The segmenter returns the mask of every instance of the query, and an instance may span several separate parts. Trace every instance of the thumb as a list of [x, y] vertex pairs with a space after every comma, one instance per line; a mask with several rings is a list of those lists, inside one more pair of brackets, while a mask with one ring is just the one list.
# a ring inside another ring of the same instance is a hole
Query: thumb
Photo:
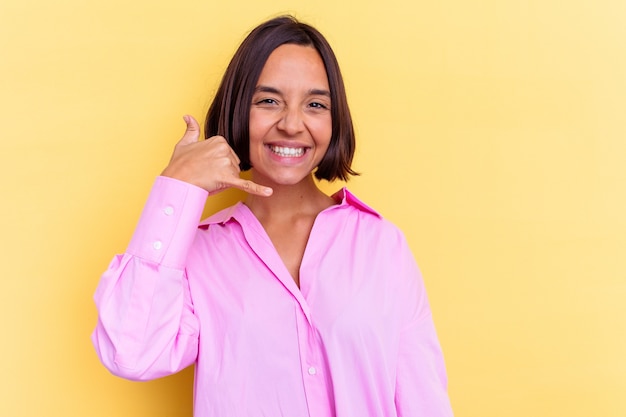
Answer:
[[184, 134], [178, 144], [184, 145], [193, 143], [197, 142], [200, 136], [200, 127], [198, 123], [194, 117], [186, 114], [183, 118], [186, 124], [186, 130]]

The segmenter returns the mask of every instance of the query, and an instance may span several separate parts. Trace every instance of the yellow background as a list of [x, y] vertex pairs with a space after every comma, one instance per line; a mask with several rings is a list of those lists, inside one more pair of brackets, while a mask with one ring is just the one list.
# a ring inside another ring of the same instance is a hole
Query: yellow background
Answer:
[[[267, 18], [288, 11], [323, 30], [334, 47], [344, 72], [359, 139], [355, 167], [364, 174], [350, 183], [352, 190], [404, 230], [424, 274], [448, 367], [451, 399], [457, 417], [624, 417], [626, 410], [626, 3], [622, 0], [468, 0], [362, 2], [271, 0], [238, 1], [4, 0], [0, 4], [0, 141], [1, 229], [0, 325], [1, 416], [191, 416], [192, 371], [149, 383], [135, 383], [112, 377], [99, 363], [88, 339], [97, 317], [91, 296], [111, 257], [126, 246], [154, 178], [167, 163], [172, 147], [184, 130], [183, 113], [202, 118], [229, 57], [248, 30]], [[208, 204], [210, 212], [238, 197], [237, 193], [227, 193]]]

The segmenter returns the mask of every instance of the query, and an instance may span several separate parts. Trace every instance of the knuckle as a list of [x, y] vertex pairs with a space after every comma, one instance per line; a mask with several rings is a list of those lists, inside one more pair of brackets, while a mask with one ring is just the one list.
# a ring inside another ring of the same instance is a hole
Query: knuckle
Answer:
[[222, 145], [227, 144], [227, 143], [226, 139], [222, 136], [217, 135], [211, 137], [210, 140], [212, 140], [214, 143]]

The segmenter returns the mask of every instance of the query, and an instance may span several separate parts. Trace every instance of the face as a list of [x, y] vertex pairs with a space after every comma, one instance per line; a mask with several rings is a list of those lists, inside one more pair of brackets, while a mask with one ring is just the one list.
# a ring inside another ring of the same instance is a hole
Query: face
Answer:
[[294, 185], [311, 176], [312, 171], [317, 167], [328, 149], [332, 133], [331, 106], [330, 93], [327, 75], [320, 55], [313, 47], [285, 44], [275, 49], [269, 57], [260, 75], [251, 104], [250, 117], [250, 159], [254, 180], [268, 186], [285, 185]]

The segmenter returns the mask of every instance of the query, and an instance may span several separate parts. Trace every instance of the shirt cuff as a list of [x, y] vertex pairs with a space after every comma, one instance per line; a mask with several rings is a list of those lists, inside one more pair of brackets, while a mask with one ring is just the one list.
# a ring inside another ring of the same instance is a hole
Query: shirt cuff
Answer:
[[198, 226], [208, 194], [206, 190], [188, 183], [168, 177], [158, 176], [151, 191], [134, 234], [127, 250], [129, 254], [166, 266], [176, 268], [184, 268], [188, 251], [194, 240]]

